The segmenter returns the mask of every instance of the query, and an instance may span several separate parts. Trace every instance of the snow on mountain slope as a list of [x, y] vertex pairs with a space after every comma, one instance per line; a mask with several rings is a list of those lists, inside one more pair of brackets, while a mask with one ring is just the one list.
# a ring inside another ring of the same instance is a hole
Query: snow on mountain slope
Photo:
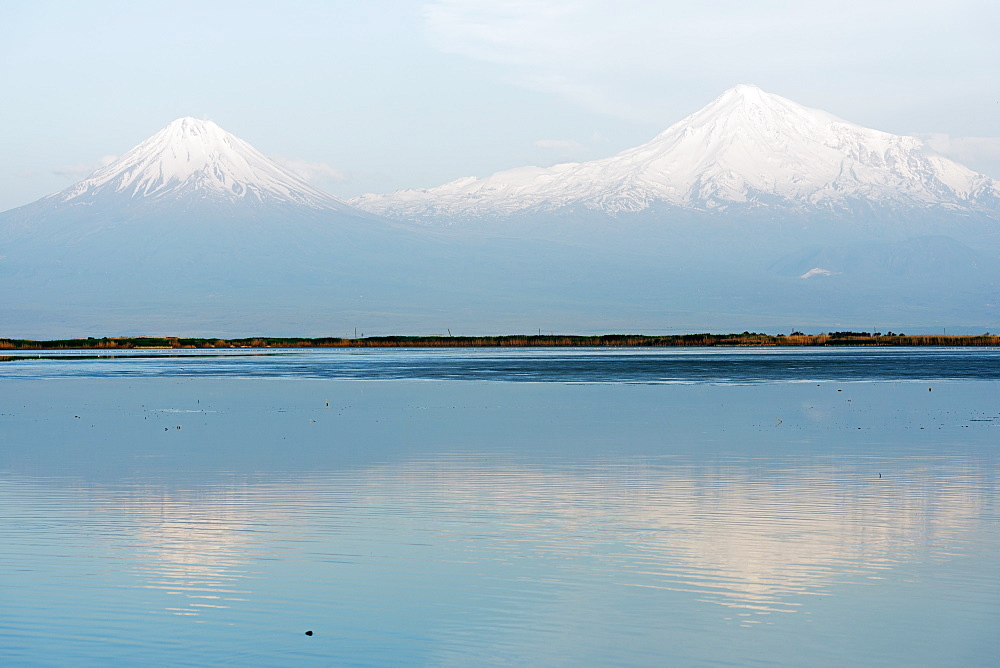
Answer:
[[352, 210], [342, 200], [317, 190], [295, 175], [276, 164], [246, 142], [225, 131], [213, 122], [188, 117], [177, 119], [112, 163], [69, 188], [39, 201], [57, 205], [71, 205], [134, 201], [167, 202], [174, 200], [195, 200], [254, 205], [267, 204], [295, 205], [317, 210]]
[[1000, 186], [997, 182], [927, 150], [919, 139], [868, 129], [842, 120], [823, 111], [807, 108], [749, 85], [737, 85], [699, 111], [678, 122], [647, 143], [605, 159], [546, 167], [525, 167], [500, 172], [484, 178], [466, 177], [432, 189], [404, 190], [384, 195], [366, 194], [349, 202], [369, 212], [405, 219], [495, 217], [581, 206], [611, 214], [640, 211], [659, 203], [699, 211], [779, 206], [804, 211], [850, 209], [857, 202], [894, 209], [939, 207], [978, 211], [1000, 211]]

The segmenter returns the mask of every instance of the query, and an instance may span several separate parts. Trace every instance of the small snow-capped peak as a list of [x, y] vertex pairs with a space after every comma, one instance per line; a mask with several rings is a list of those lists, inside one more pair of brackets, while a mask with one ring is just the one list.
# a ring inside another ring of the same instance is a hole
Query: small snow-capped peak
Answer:
[[770, 94], [755, 85], [749, 84], [738, 84], [724, 92], [711, 104], [706, 109], [720, 105], [735, 105], [754, 106], [752, 105], [764, 106], [778, 104], [782, 98]]
[[823, 124], [841, 120], [820, 110], [808, 108], [776, 95], [770, 94], [753, 85], [740, 84], [726, 91], [705, 107], [668, 128], [660, 136], [668, 136], [680, 128], [694, 129], [713, 124], [721, 125], [719, 129], [733, 130], [757, 128], [766, 130], [772, 133], [789, 131], [806, 125]]
[[276, 203], [300, 205], [316, 209], [346, 209], [350, 207], [337, 198], [315, 189], [299, 177], [278, 165], [241, 139], [227, 132], [212, 121], [183, 117], [174, 121], [112, 163], [94, 172], [90, 177], [51, 197], [61, 203], [87, 203], [108, 198], [133, 200], [164, 201], [179, 199], [214, 200], [235, 203]]
[[774, 207], [800, 211], [851, 211], [859, 205], [899, 209], [942, 208], [995, 211], [1000, 203], [1000, 187], [997, 182], [940, 156], [930, 155], [920, 140], [865, 128], [744, 83], [730, 88], [706, 106], [674, 124], [648, 142], [608, 158], [588, 162], [512, 169], [483, 178], [464, 178], [432, 189], [401, 191], [385, 195], [366, 195], [351, 201], [358, 207], [376, 213], [410, 220], [502, 216], [520, 213], [552, 211], [576, 205], [613, 214], [647, 209], [660, 204], [701, 212]]

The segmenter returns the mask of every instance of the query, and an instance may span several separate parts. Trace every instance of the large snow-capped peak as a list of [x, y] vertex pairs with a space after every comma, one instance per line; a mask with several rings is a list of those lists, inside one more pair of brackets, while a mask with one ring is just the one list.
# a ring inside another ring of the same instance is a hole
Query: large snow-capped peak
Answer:
[[861, 127], [820, 110], [808, 108], [750, 85], [738, 85], [726, 91], [709, 105], [673, 125], [646, 143], [605, 159], [543, 167], [526, 167], [499, 172], [484, 178], [467, 177], [435, 188], [356, 197], [351, 203], [370, 212], [406, 219], [493, 217], [579, 206], [611, 213], [640, 211], [660, 203], [696, 211], [743, 209], [774, 206], [804, 210], [855, 209], [858, 202], [897, 209], [935, 207], [996, 210], [1000, 197], [998, 182], [929, 151], [920, 140]]
[[346, 210], [350, 208], [342, 200], [318, 190], [265, 156], [245, 141], [227, 132], [211, 121], [185, 117], [176, 120], [108, 165], [67, 189], [45, 198], [60, 204], [88, 204], [103, 201], [124, 202], [138, 200], [153, 202], [168, 202], [174, 200], [253, 204], [289, 204], [318, 209]]

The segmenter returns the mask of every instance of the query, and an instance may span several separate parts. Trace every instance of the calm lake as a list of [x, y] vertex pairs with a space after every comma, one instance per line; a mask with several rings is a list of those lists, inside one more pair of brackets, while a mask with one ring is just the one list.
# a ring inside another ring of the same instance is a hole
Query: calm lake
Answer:
[[1000, 645], [1000, 349], [607, 349], [24, 352], [0, 357], [0, 663], [7, 665], [668, 665], [996, 665]]

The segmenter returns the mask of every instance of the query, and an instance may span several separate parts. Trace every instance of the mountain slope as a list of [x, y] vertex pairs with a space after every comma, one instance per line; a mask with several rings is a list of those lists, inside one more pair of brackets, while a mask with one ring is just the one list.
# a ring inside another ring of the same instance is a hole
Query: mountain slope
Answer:
[[803, 212], [847, 212], [870, 207], [885, 210], [930, 209], [979, 213], [1000, 211], [1000, 184], [939, 155], [930, 154], [919, 140], [864, 128], [745, 84], [730, 89], [706, 107], [679, 122], [645, 144], [602, 160], [506, 170], [484, 178], [467, 177], [435, 188], [364, 196], [350, 200], [353, 205], [374, 213], [407, 220], [486, 218], [555, 211], [575, 207], [616, 215], [667, 206], [696, 212], [780, 209]]

